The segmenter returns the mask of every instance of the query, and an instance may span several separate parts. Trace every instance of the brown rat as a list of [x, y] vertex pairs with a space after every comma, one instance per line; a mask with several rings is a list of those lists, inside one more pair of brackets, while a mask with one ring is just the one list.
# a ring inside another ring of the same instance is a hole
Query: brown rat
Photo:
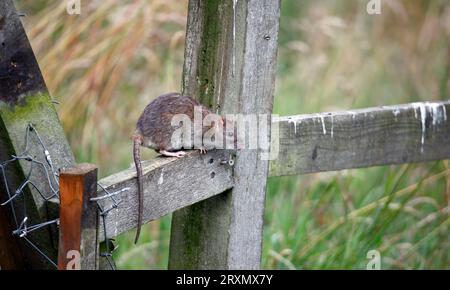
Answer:
[[[176, 157], [181, 157], [186, 153], [180, 149], [191, 149], [194, 147], [186, 148], [186, 146], [173, 145], [171, 139], [174, 132], [177, 128], [171, 125], [172, 119], [175, 115], [182, 114], [187, 115], [192, 122], [194, 119], [194, 107], [199, 106], [202, 110], [202, 120], [207, 115], [213, 113], [193, 98], [176, 93], [168, 93], [158, 97], [148, 104], [141, 115], [136, 126], [136, 131], [133, 137], [133, 155], [137, 173], [139, 202], [138, 203], [138, 225], [135, 240], [135, 244], [138, 241], [141, 229], [143, 210], [143, 178], [140, 157], [140, 146], [150, 148], [165, 156]], [[212, 126], [202, 128], [203, 133], [216, 125], [213, 121]], [[201, 153], [206, 152], [206, 147], [199, 148]], [[221, 125], [224, 125], [224, 121], [220, 117]]]

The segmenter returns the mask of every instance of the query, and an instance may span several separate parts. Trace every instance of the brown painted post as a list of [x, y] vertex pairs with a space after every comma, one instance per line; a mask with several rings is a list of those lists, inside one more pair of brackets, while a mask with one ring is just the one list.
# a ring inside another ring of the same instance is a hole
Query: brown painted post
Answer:
[[60, 172], [60, 231], [58, 261], [58, 269], [62, 270], [67, 269], [74, 269], [93, 270], [98, 268], [98, 216], [97, 203], [90, 200], [97, 195], [97, 169], [95, 165], [87, 164], [81, 164], [73, 168]]

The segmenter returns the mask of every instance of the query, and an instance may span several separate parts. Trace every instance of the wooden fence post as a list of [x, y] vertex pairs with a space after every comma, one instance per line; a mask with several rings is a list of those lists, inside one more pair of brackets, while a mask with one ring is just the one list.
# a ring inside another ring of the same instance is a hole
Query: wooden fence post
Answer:
[[58, 269], [62, 270], [67, 269], [76, 269], [91, 270], [98, 269], [99, 244], [98, 241], [98, 210], [96, 202], [91, 201], [91, 198], [96, 197], [97, 193], [97, 169], [94, 165], [88, 164], [81, 164], [73, 168], [60, 172], [60, 233], [58, 257]]
[[7, 218], [3, 211], [0, 211], [0, 270], [11, 270], [22, 269], [24, 266], [24, 258], [16, 241], [17, 238], [11, 236], [11, 232], [14, 230], [8, 222]]
[[[183, 85], [183, 92], [198, 99], [203, 103], [222, 113], [263, 114], [271, 114], [273, 101], [280, 8], [280, 0], [217, 1], [191, 0], [189, 6]], [[243, 150], [237, 152], [234, 173], [236, 186], [230, 191], [180, 210], [173, 214], [170, 249], [169, 268], [174, 269], [256, 269], [260, 268], [264, 208], [268, 161], [261, 160], [261, 150]]]
[[[33, 124], [34, 128], [39, 131], [42, 142], [46, 145], [47, 153], [43, 152], [36, 138], [30, 138], [29, 149], [27, 153], [31, 156], [37, 156], [40, 162], [47, 163], [45, 154], [49, 154], [55, 169], [66, 167], [71, 167], [74, 163], [74, 158], [68, 143], [42, 76], [39, 67], [12, 0], [1, 0], [0, 6], [0, 162], [10, 159], [12, 155], [17, 155], [25, 150], [25, 134], [29, 124]], [[29, 224], [36, 224], [56, 218], [49, 213], [49, 208], [58, 208], [57, 200], [44, 201], [37, 191], [33, 186], [26, 186], [21, 203], [14, 203], [13, 206], [20, 219], [24, 217], [22, 201], [27, 204], [27, 215]], [[9, 235], [8, 239], [2, 243], [15, 243], [19, 241], [20, 253], [24, 258], [24, 267], [33, 269], [52, 268], [52, 266], [23, 239]], [[51, 260], [56, 260], [57, 254], [57, 248], [54, 242], [58, 238], [50, 231], [43, 229], [29, 234], [26, 238], [32, 239], [35, 245], [41, 249]], [[22, 183], [31, 163], [22, 160], [11, 166], [6, 171], [10, 191], [16, 190]], [[31, 182], [43, 192], [51, 192], [44, 170], [35, 170], [30, 178]], [[1, 214], [9, 220], [3, 223], [13, 226], [13, 212], [9, 206], [0, 207]], [[4, 201], [8, 199], [3, 178], [0, 178], [0, 200]], [[8, 237], [0, 237], [2, 240]]]

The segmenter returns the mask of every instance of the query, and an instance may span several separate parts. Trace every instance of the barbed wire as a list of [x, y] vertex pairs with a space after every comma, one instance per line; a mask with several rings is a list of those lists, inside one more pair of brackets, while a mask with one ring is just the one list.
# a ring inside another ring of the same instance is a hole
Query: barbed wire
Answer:
[[[48, 254], [41, 250], [28, 234], [53, 224], [59, 225], [59, 219], [56, 219], [37, 224], [29, 225], [30, 220], [26, 204], [25, 192], [28, 187], [32, 187], [37, 192], [44, 202], [48, 202], [51, 198], [59, 198], [59, 189], [58, 174], [55, 172], [50, 154], [37, 131], [32, 124], [28, 124], [25, 130], [25, 147], [23, 151], [16, 155], [11, 155], [11, 159], [4, 161], [0, 163], [0, 169], [2, 176], [4, 186], [8, 199], [0, 204], [1, 206], [5, 206], [9, 205], [12, 213], [15, 229], [11, 234], [21, 238], [54, 267], [57, 267], [56, 262], [51, 259]], [[8, 167], [20, 161], [29, 163], [29, 167], [23, 181], [12, 194], [8, 180], [7, 173]], [[39, 188], [31, 179], [36, 168], [43, 170], [50, 192], [47, 196], [43, 189]], [[30, 132], [34, 132], [43, 155], [46, 162], [41, 162], [38, 158], [31, 155], [30, 150]], [[19, 218], [16, 205], [19, 206], [19, 198], [22, 197], [22, 213], [23, 217]]]
[[[39, 133], [31, 123], [26, 126], [24, 150], [16, 155], [11, 155], [11, 159], [0, 162], [0, 166], [1, 178], [4, 185], [7, 196], [7, 201], [0, 202], [0, 206], [10, 206], [15, 228], [12, 232], [13, 235], [23, 239], [26, 243], [54, 267], [57, 268], [57, 264], [31, 238], [28, 234], [42, 229], [51, 225], [55, 225], [59, 228], [59, 218], [54, 219], [35, 224], [29, 224], [30, 220], [27, 209], [25, 196], [27, 188], [32, 188], [37, 192], [44, 203], [48, 203], [52, 199], [59, 199], [59, 173], [54, 167], [51, 156]], [[100, 253], [100, 256], [106, 259], [111, 269], [115, 270], [115, 266], [112, 258], [112, 254], [116, 247], [114, 246], [113, 240], [107, 237], [106, 219], [109, 212], [117, 208], [120, 203], [116, 198], [117, 195], [130, 189], [127, 188], [114, 192], [110, 192], [101, 184], [97, 183], [98, 186], [106, 195], [91, 199], [91, 202], [96, 202], [100, 217], [102, 218], [102, 224], [105, 238], [106, 250]], [[8, 181], [7, 173], [8, 167], [12, 166], [16, 163], [20, 161], [29, 163], [29, 168], [22, 182], [12, 194], [10, 183]], [[44, 186], [48, 185], [47, 192], [43, 189], [38, 187], [32, 180], [36, 170], [40, 170], [44, 174], [45, 184]], [[30, 133], [34, 133], [42, 156], [33, 156], [30, 152]], [[99, 202], [105, 199], [111, 199], [112, 205], [105, 210]], [[22, 205], [21, 218], [15, 209]], [[20, 204], [19, 197], [22, 197], [22, 204]]]
[[[108, 238], [107, 233], [107, 225], [106, 221], [107, 217], [110, 212], [118, 207], [121, 202], [116, 200], [115, 196], [121, 193], [129, 190], [129, 188], [125, 188], [121, 190], [112, 193], [105, 188], [104, 186], [99, 183], [96, 184], [105, 192], [105, 195], [91, 199], [91, 202], [96, 202], [100, 217], [102, 218], [102, 223], [104, 235], [105, 245], [105, 252], [100, 252], [100, 256], [106, 259], [107, 262], [112, 270], [115, 270], [115, 266], [112, 258], [112, 254], [116, 247], [113, 242], [114, 240]], [[105, 209], [100, 203], [100, 201], [106, 199], [106, 198], [111, 199], [112, 205]]]

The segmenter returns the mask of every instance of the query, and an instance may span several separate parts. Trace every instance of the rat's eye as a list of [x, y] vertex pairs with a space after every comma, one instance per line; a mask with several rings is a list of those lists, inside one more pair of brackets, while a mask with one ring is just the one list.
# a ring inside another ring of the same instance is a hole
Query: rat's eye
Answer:
[[227, 134], [230, 138], [231, 137], [234, 135], [232, 132], [228, 132]]

